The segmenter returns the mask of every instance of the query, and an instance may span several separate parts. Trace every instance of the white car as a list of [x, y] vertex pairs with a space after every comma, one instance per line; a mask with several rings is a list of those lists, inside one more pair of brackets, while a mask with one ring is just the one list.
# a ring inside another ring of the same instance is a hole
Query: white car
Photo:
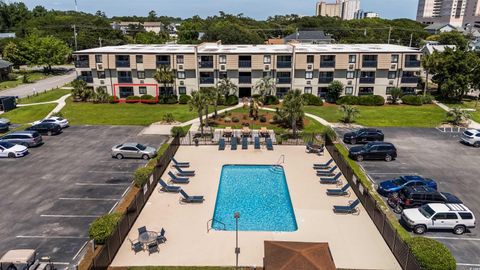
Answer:
[[407, 209], [403, 210], [401, 217], [402, 221], [417, 234], [422, 234], [431, 229], [451, 229], [455, 234], [460, 235], [470, 228], [475, 228], [475, 218], [472, 212], [463, 204], [453, 204], [431, 203], [418, 208]]
[[67, 119], [61, 117], [51, 116], [53, 117], [45, 118], [45, 119], [33, 122], [33, 125], [36, 125], [42, 123], [54, 123], [60, 125], [62, 129], [68, 127], [69, 125], [69, 123]]
[[0, 157], [6, 157], [11, 158], [22, 157], [28, 154], [28, 148], [25, 146], [8, 142], [4, 141], [0, 141]]
[[473, 129], [469, 129], [464, 132], [463, 133], [461, 136], [461, 140], [465, 143], [469, 145], [471, 145], [475, 147], [480, 147], [480, 130]]
[[9, 125], [10, 124], [10, 120], [5, 118], [0, 118], [0, 124], [4, 124]]

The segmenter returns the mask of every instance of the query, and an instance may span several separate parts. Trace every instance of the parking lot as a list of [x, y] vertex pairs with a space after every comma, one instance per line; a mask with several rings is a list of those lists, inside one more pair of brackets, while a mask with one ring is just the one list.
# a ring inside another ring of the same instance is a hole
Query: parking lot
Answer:
[[2, 208], [0, 223], [0, 255], [10, 249], [27, 248], [37, 249], [41, 256], [50, 256], [58, 267], [67, 266], [78, 260], [79, 254], [88, 241], [88, 226], [95, 218], [111, 211], [126, 192], [132, 180], [133, 171], [148, 161], [130, 159], [118, 160], [111, 158], [110, 150], [113, 145], [133, 141], [148, 144], [158, 148], [167, 138], [163, 136], [137, 135], [143, 127], [109, 126], [74, 126], [64, 130], [62, 134], [50, 137], [44, 136], [45, 145], [30, 149], [30, 154], [25, 157], [17, 159], [0, 159], [1, 178], [0, 201]]
[[[419, 175], [437, 180], [439, 191], [452, 193], [461, 199], [474, 213], [478, 220], [480, 216], [480, 150], [460, 143], [459, 139], [460, 133], [445, 133], [436, 129], [416, 128], [382, 128], [385, 135], [385, 141], [393, 143], [396, 147], [398, 152], [398, 158], [393, 162], [375, 161], [365, 161], [361, 163], [365, 170], [376, 183], [403, 175]], [[440, 232], [427, 232], [424, 236], [436, 239], [446, 245], [453, 253], [456, 258], [459, 269], [473, 269], [480, 266], [480, 236], [479, 229], [475, 228], [470, 232], [460, 236], [454, 234], [450, 231]], [[342, 129], [338, 131], [341, 137], [348, 130]]]

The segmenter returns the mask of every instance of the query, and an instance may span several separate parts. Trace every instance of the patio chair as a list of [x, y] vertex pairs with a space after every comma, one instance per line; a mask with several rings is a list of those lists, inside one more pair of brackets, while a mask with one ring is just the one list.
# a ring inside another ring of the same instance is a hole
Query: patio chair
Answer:
[[190, 164], [189, 162], [178, 162], [173, 156], [171, 159], [174, 164], [175, 165], [179, 167], [186, 168], [187, 168], [191, 165]]
[[327, 189], [326, 194], [332, 196], [344, 196], [349, 195], [349, 191], [347, 191], [350, 187], [349, 183], [347, 183], [340, 189]]
[[341, 172], [339, 172], [333, 177], [321, 177], [320, 179], [320, 183], [327, 184], [336, 184], [340, 183], [339, 179], [341, 175]]
[[358, 199], [357, 198], [354, 202], [350, 201], [348, 206], [333, 206], [333, 211], [336, 213], [350, 214], [355, 213], [359, 211], [357, 208], [358, 204], [360, 203]]
[[180, 192], [183, 197], [181, 200], [182, 202], [191, 203], [202, 203], [204, 201], [204, 197], [202, 196], [189, 196], [185, 191], [181, 190]]
[[141, 251], [143, 251], [143, 244], [137, 241], [133, 242], [129, 237], [128, 240], [129, 240], [131, 244], [131, 248], [135, 253], [135, 254]]
[[322, 154], [324, 151], [324, 145], [315, 145], [311, 142], [308, 142], [306, 146], [306, 151], [307, 153], [311, 153]]
[[242, 148], [243, 150], [247, 150], [248, 148], [248, 139], [247, 137], [243, 137], [242, 140]]
[[237, 150], [237, 143], [238, 145], [237, 138], [235, 137], [233, 137], [231, 141], [231, 150]]
[[226, 137], [231, 137], [233, 133], [233, 131], [231, 127], [227, 127], [224, 129], [224, 133], [223, 136]]
[[337, 168], [336, 164], [335, 166], [334, 166], [328, 170], [317, 170], [317, 176], [333, 176], [334, 174], [334, 172]]
[[178, 184], [188, 184], [189, 182], [189, 178], [183, 177], [179, 177], [174, 174], [170, 171], [169, 170], [168, 175], [171, 179], [171, 182]]
[[255, 137], [254, 138], [254, 149], [261, 149], [260, 144], [260, 140], [258, 136], [257, 136]]
[[176, 168], [178, 172], [176, 173], [180, 176], [184, 176], [182, 177], [189, 176], [195, 176], [195, 171], [193, 170], [186, 171], [185, 169], [185, 171], [181, 168], [175, 165], [174, 164], [174, 168]]
[[147, 232], [146, 226], [141, 226], [143, 227], [138, 228], [138, 234], [140, 235], [146, 232]]
[[259, 132], [259, 133], [261, 137], [265, 137], [265, 138], [269, 137], [269, 133], [267, 128], [265, 127], [261, 127], [260, 131]]
[[166, 242], [167, 240], [165, 236], [165, 231], [163, 227], [160, 233], [157, 237], [156, 239], [157, 243], [161, 244], [162, 243]]
[[266, 141], [267, 150], [274, 150], [273, 148], [273, 144], [271, 138], [267, 138]]
[[330, 167], [330, 165], [335, 161], [332, 158], [325, 163], [315, 164], [313, 165], [314, 169], [325, 169]]
[[242, 129], [241, 134], [242, 132], [242, 137], [250, 137], [251, 135], [251, 131], [249, 127], [244, 126]]
[[222, 137], [219, 141], [219, 143], [218, 150], [221, 151], [225, 150], [225, 139], [223, 138]]
[[177, 186], [173, 186], [169, 185], [166, 183], [161, 179], [160, 178], [159, 182], [161, 186], [161, 190], [167, 192], [179, 192], [181, 191], [181, 187]]
[[157, 242], [151, 242], [153, 243], [149, 243], [147, 247], [148, 247], [148, 249], [149, 255], [156, 252], [157, 253], [159, 253], [159, 247]]

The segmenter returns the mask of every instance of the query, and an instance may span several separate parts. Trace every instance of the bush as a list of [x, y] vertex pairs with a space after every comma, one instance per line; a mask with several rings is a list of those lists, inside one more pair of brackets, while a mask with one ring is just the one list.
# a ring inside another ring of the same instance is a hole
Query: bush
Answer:
[[179, 104], [188, 104], [189, 100], [190, 102], [191, 96], [185, 94], [181, 94], [179, 98]]
[[232, 122], [232, 119], [229, 117], [225, 117], [224, 120], [225, 124], [226, 123]]
[[233, 117], [232, 120], [232, 122], [236, 123], [240, 122], [240, 119], [237, 117]]
[[95, 220], [90, 224], [89, 229], [89, 237], [97, 244], [105, 244], [105, 243], [109, 236], [113, 233], [117, 226], [117, 224], [120, 219], [122, 215], [119, 213], [114, 213], [112, 214], [107, 214], [100, 217]]
[[108, 99], [108, 103], [113, 104], [120, 102], [117, 100], [119, 99], [117, 99], [113, 96], [109, 96]]
[[401, 98], [401, 99], [403, 103], [404, 104], [417, 106], [421, 106], [423, 104], [423, 100], [421, 96], [411, 95], [406, 95]]
[[322, 99], [312, 94], [302, 94], [303, 98], [305, 101], [306, 105], [313, 106], [322, 106], [323, 104], [323, 103]]
[[230, 95], [226, 98], [225, 105], [229, 106], [233, 106], [238, 104], [239, 102], [238, 97], [234, 95]]
[[364, 96], [360, 96], [358, 99], [358, 105], [371, 106], [381, 106], [385, 104], [385, 100], [382, 96], [376, 95], [368, 95]]
[[424, 96], [422, 96], [422, 103], [425, 104], [432, 104], [435, 98], [432, 95], [428, 94]]
[[254, 99], [258, 99], [262, 97], [263, 96], [259, 94], [255, 94], [251, 96], [253, 100]]
[[358, 105], [359, 103], [359, 97], [355, 96], [343, 96], [338, 99], [337, 98], [336, 104], [339, 105]]
[[128, 96], [126, 99], [126, 103], [138, 103], [140, 101], [140, 97], [138, 96]]
[[178, 101], [178, 97], [175, 95], [161, 95], [163, 96], [159, 96], [158, 104], [176, 104]]
[[262, 116], [259, 117], [259, 121], [263, 123], [265, 123], [267, 121], [266, 117], [262, 115]]
[[165, 113], [167, 114], [163, 115], [162, 119], [164, 122], [171, 123], [175, 121], [174, 115], [171, 113]]
[[264, 105], [277, 105], [279, 104], [279, 100], [276, 96], [270, 95], [268, 95], [264, 97]]
[[147, 95], [143, 95], [140, 97], [141, 103], [150, 104], [155, 103], [155, 97], [154, 97], [151, 95], [145, 94]]
[[325, 131], [325, 136], [329, 137], [331, 140], [333, 142], [337, 140], [337, 135], [333, 128], [332, 128], [328, 126], [328, 128], [327, 126], [325, 130], [324, 133]]
[[171, 132], [171, 136], [174, 137], [178, 136], [181, 137], [185, 137], [187, 133], [187, 132], [183, 127], [177, 126], [176, 127], [172, 127]]
[[136, 170], [134, 174], [134, 180], [135, 186], [140, 188], [147, 182], [149, 178], [152, 173], [152, 168], [150, 167], [141, 167]]
[[433, 239], [422, 237], [411, 237], [413, 238], [407, 239], [407, 243], [413, 253], [423, 269], [428, 270], [452, 270], [456, 269], [456, 261], [449, 250], [441, 243]]

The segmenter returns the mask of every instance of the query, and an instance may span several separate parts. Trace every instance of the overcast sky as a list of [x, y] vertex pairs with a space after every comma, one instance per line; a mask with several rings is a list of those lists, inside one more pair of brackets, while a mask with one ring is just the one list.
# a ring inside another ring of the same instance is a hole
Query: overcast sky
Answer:
[[[271, 15], [284, 14], [314, 15], [316, 0], [209, 0], [77, 0], [78, 4], [79, 10], [93, 13], [98, 10], [104, 11], [108, 16], [121, 15], [145, 15], [151, 10], [155, 10], [158, 15], [166, 15], [185, 18], [195, 15], [205, 16], [218, 14], [219, 10], [235, 14], [242, 13], [246, 16], [252, 17], [258, 19], [264, 19]], [[361, 8], [366, 11], [371, 11], [378, 12], [382, 18], [415, 18], [418, 0], [361, 0]], [[70, 10], [74, 10], [74, 0], [23, 0], [29, 7], [33, 7], [37, 5], [44, 5], [47, 9]], [[16, 0], [3, 0], [7, 2], [13, 2]]]

